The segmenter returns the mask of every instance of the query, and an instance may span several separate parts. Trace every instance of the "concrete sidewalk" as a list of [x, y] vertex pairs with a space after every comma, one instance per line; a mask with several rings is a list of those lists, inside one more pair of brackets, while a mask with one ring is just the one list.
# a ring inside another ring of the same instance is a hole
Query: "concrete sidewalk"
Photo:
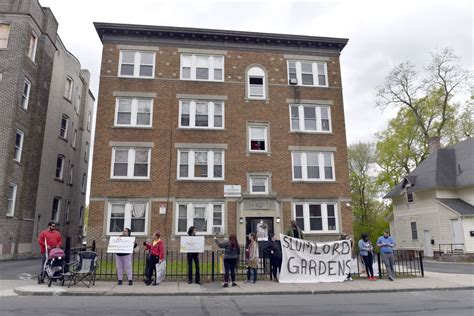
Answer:
[[220, 282], [206, 283], [202, 285], [192, 284], [185, 282], [164, 282], [157, 286], [146, 286], [141, 282], [137, 282], [132, 286], [128, 286], [127, 282], [120, 286], [113, 282], [97, 281], [95, 285], [87, 289], [84, 285], [74, 286], [70, 288], [54, 285], [50, 288], [45, 285], [31, 285], [14, 287], [14, 292], [19, 295], [57, 295], [80, 296], [163, 296], [188, 295], [201, 296], [236, 295], [271, 295], [294, 294], [325, 294], [332, 293], [336, 294], [351, 293], [392, 292], [434, 290], [474, 289], [474, 275], [468, 275], [435, 273], [427, 272], [424, 278], [398, 278], [393, 282], [386, 280], [369, 281], [364, 279], [341, 283], [291, 284], [282, 284], [269, 281], [260, 281], [255, 284], [245, 284], [239, 281], [237, 287], [222, 288]]

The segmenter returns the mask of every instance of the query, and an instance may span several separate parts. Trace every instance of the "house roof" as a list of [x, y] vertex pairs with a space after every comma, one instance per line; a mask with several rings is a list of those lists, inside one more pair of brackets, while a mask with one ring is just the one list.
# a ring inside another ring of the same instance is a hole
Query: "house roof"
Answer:
[[454, 145], [439, 149], [435, 152], [431, 154], [411, 172], [399, 183], [383, 197], [386, 198], [392, 198], [401, 194], [405, 188], [409, 187], [411, 192], [437, 188], [459, 188], [474, 185], [474, 138], [470, 138]]
[[474, 206], [466, 202], [461, 199], [445, 198], [437, 198], [438, 201], [447, 207], [455, 211], [461, 215], [469, 215], [474, 216]]

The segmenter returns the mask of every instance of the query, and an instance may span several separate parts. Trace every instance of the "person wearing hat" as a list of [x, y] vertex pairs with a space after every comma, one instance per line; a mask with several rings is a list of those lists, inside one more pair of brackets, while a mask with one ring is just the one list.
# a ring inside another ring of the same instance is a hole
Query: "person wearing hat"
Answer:
[[289, 228], [286, 233], [288, 236], [301, 239], [304, 239], [303, 233], [301, 229], [298, 225], [296, 221], [297, 220], [292, 220]]
[[157, 230], [154, 236], [154, 240], [150, 243], [144, 242], [143, 244], [149, 252], [149, 255], [147, 259], [147, 265], [146, 278], [145, 282], [148, 287], [151, 283], [152, 277], [156, 264], [163, 260], [164, 260], [164, 246], [163, 242], [160, 238], [161, 234], [159, 230]]

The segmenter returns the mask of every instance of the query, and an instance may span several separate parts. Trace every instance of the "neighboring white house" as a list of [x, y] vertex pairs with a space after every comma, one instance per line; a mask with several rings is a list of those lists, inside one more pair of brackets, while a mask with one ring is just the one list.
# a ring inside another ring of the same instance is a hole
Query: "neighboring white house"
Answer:
[[424, 250], [426, 256], [430, 257], [441, 248], [441, 252], [446, 252], [452, 248], [467, 253], [474, 253], [474, 137], [464, 141], [448, 147], [435, 150], [417, 167], [389, 192], [384, 198], [390, 198], [393, 202], [393, 214], [389, 217], [391, 235], [395, 237], [399, 249], [407, 249]]

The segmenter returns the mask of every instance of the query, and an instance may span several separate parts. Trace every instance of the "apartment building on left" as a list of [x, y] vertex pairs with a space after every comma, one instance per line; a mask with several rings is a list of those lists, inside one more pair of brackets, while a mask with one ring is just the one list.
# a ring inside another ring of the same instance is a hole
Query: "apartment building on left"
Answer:
[[87, 183], [87, 179], [94, 98], [89, 89], [90, 73], [82, 68], [78, 59], [67, 50], [57, 34], [58, 24], [51, 10], [41, 6], [37, 0], [0, 0], [0, 198], [0, 259], [25, 257], [38, 253], [37, 236], [47, 225], [48, 221], [55, 221], [64, 237], [70, 237], [73, 245], [81, 242]]

